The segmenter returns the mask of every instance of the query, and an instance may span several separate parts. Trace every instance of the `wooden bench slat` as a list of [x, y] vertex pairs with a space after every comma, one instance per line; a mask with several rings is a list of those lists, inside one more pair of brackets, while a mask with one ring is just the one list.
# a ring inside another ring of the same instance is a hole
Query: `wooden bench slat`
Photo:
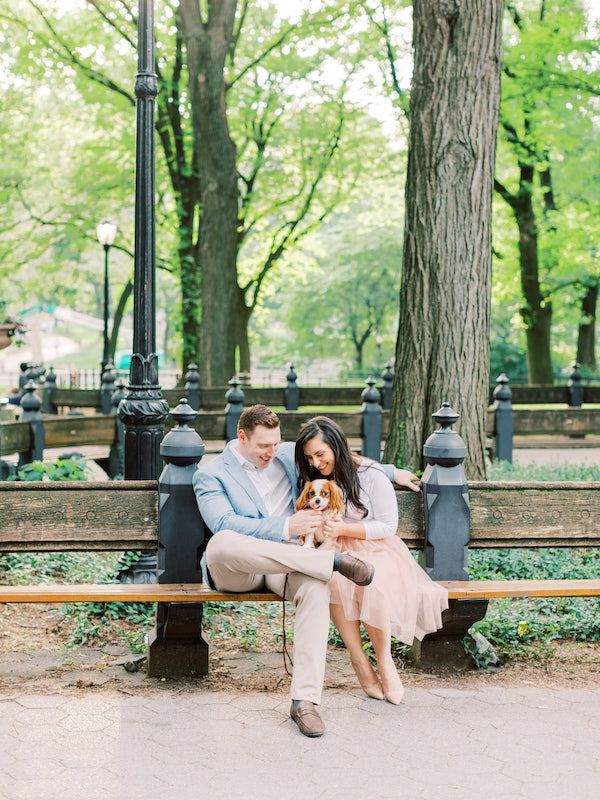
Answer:
[[[266, 602], [280, 600], [277, 595], [265, 592], [247, 593], [231, 593], [214, 591], [204, 584], [110, 584], [104, 585], [82, 584], [65, 584], [61, 585], [0, 586], [0, 603], [95, 602], [198, 602], [241, 601]], [[451, 599], [547, 597], [569, 597], [600, 596], [600, 579], [582, 580], [522, 580], [490, 581], [440, 581], [441, 585], [447, 588]]]
[[[156, 481], [116, 481], [112, 482], [0, 482], [0, 552], [41, 551], [149, 549], [158, 546], [158, 494]], [[470, 485], [471, 525], [470, 548], [574, 546], [600, 547], [600, 482], [557, 482], [547, 483], [475, 482]], [[423, 548], [423, 524], [422, 494], [399, 489], [396, 494], [399, 511], [398, 534], [410, 548]]]
[[5, 422], [0, 425], [0, 458], [10, 454], [22, 453], [29, 449], [31, 436], [29, 423], [16, 421], [17, 422]]
[[564, 597], [600, 596], [600, 579], [552, 580], [541, 580], [529, 579], [527, 580], [472, 581], [440, 581], [440, 584], [446, 587], [451, 598], [455, 599], [464, 598], [468, 599], [487, 598]]
[[45, 448], [70, 447], [77, 447], [87, 445], [111, 445], [115, 442], [116, 430], [114, 416], [98, 414], [91, 416], [54, 417], [44, 419], [45, 439]]
[[547, 484], [540, 483], [479, 482], [469, 485], [469, 496], [471, 511], [471, 547], [486, 546], [504, 547], [504, 540], [520, 540], [520, 546], [539, 545], [541, 541], [547, 546], [554, 546], [554, 541], [577, 540], [585, 545], [600, 544], [600, 485], [596, 483], [554, 482]]
[[144, 481], [115, 481], [114, 483], [102, 482], [17, 482], [0, 484], [2, 495], [0, 503], [0, 552], [59, 550], [113, 550], [155, 547], [157, 542], [159, 497], [156, 482]]

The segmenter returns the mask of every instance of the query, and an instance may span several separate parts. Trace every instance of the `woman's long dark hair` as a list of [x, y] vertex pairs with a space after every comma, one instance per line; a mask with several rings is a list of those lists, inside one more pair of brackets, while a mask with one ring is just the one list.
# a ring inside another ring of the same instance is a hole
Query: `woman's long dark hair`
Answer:
[[310, 466], [304, 452], [304, 448], [309, 441], [315, 437], [321, 436], [323, 440], [333, 451], [335, 459], [334, 473], [331, 477], [343, 491], [347, 502], [351, 504], [358, 510], [363, 512], [363, 516], [367, 516], [368, 510], [360, 500], [360, 487], [357, 472], [347, 440], [341, 428], [330, 418], [323, 416], [318, 416], [309, 420], [300, 427], [295, 446], [295, 460], [298, 472], [298, 485], [300, 490], [307, 481], [323, 477], [318, 470]]

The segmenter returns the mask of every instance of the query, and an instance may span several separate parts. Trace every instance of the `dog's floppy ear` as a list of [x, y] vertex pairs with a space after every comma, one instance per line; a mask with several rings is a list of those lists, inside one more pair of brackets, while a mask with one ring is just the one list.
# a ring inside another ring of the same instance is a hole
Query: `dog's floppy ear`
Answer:
[[337, 484], [333, 481], [328, 481], [330, 494], [329, 510], [330, 510], [336, 513], [343, 513], [345, 506], [343, 495]]
[[295, 506], [296, 510], [302, 510], [308, 507], [308, 496], [310, 489], [312, 486], [312, 482], [310, 481], [305, 484], [302, 492], [296, 502]]

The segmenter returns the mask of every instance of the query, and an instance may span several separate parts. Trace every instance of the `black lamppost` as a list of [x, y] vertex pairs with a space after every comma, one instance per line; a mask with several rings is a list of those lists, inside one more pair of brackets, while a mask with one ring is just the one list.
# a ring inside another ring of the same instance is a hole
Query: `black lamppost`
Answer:
[[[160, 445], [163, 435], [163, 427], [169, 412], [169, 406], [163, 398], [158, 380], [158, 357], [156, 351], [155, 287], [155, 186], [154, 105], [157, 92], [157, 78], [154, 69], [153, 0], [138, 0], [138, 67], [135, 83], [136, 111], [135, 222], [134, 271], [133, 345], [127, 394], [119, 403], [118, 414], [124, 426], [124, 479], [129, 480], [157, 480], [161, 472], [162, 464]], [[134, 583], [157, 582], [157, 561], [154, 551], [143, 551], [140, 559], [130, 566]], [[131, 579], [124, 573], [124, 580]]]
[[103, 354], [101, 364], [101, 374], [103, 374], [110, 360], [109, 353], [108, 321], [109, 315], [109, 287], [108, 264], [108, 255], [110, 248], [114, 242], [117, 230], [117, 226], [108, 220], [104, 220], [96, 226], [97, 239], [104, 249], [104, 283], [103, 336]]
[[157, 93], [157, 78], [154, 68], [153, 0], [140, 0], [138, 6], [138, 68], [135, 83], [136, 109], [135, 221], [133, 345], [127, 396], [120, 403], [118, 412], [125, 429], [124, 477], [128, 480], [157, 480], [161, 471], [162, 459], [159, 449], [163, 434], [163, 426], [170, 410], [162, 396], [158, 382], [158, 358], [156, 350], [155, 293], [155, 235], [154, 106]]

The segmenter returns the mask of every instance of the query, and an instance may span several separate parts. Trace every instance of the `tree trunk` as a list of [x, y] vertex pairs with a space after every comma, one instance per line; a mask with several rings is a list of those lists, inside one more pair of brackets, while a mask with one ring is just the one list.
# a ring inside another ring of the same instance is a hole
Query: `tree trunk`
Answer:
[[115, 355], [117, 347], [119, 331], [127, 303], [133, 291], [133, 282], [129, 279], [120, 296], [114, 313], [112, 329], [109, 341], [109, 358], [114, 366]]
[[363, 343], [354, 341], [355, 351], [355, 365], [357, 370], [362, 370], [363, 364]]
[[545, 299], [540, 286], [539, 269], [538, 233], [532, 196], [533, 190], [534, 167], [528, 164], [520, 163], [520, 188], [513, 205], [513, 209], [519, 230], [519, 253], [521, 284], [525, 305], [520, 311], [526, 330], [528, 372], [530, 384], [553, 384], [553, 375], [551, 357], [551, 334], [552, 304]]
[[582, 319], [579, 325], [576, 360], [581, 365], [593, 371], [596, 369], [595, 340], [596, 313], [598, 294], [598, 284], [594, 284], [588, 287], [586, 294], [582, 300]]
[[191, 224], [182, 225], [180, 220], [179, 235], [179, 249], [182, 331], [182, 370], [184, 375], [191, 363], [198, 363], [199, 359], [200, 323], [200, 273], [195, 261], [194, 250], [191, 240]]
[[249, 342], [249, 324], [252, 312], [252, 309], [246, 305], [244, 291], [240, 288], [238, 291], [238, 304], [235, 316], [237, 346], [239, 349], [239, 372], [244, 373], [250, 373], [251, 369], [251, 358]]
[[232, 37], [236, 0], [208, 0], [207, 21], [202, 21], [199, 0], [181, 0], [182, 31], [186, 42], [194, 136], [198, 160], [201, 216], [199, 224], [197, 259], [202, 266], [200, 345], [199, 371], [202, 386], [225, 385], [235, 370], [236, 327], [234, 318], [238, 291], [236, 268], [237, 246], [238, 186], [235, 146], [229, 134], [225, 98], [224, 63]]
[[422, 446], [433, 428], [431, 416], [446, 399], [462, 417], [458, 428], [468, 448], [467, 473], [470, 479], [485, 478], [485, 423], [489, 386], [489, 333], [491, 273], [491, 209], [495, 147], [500, 95], [502, 0], [415, 0], [413, 7], [414, 67], [410, 105], [410, 135], [406, 197], [406, 212], [399, 326], [396, 351], [396, 375], [385, 459], [416, 468], [422, 465]]
[[533, 310], [529, 307], [521, 309], [521, 315], [525, 322], [526, 328], [528, 379], [530, 384], [552, 384], [554, 380], [550, 353], [552, 306], [549, 301], [546, 305]]
[[171, 323], [170, 319], [169, 314], [166, 314], [164, 331], [163, 335], [163, 339], [162, 348], [164, 355], [164, 363], [161, 365], [164, 366], [169, 362], [169, 351], [171, 335]]

